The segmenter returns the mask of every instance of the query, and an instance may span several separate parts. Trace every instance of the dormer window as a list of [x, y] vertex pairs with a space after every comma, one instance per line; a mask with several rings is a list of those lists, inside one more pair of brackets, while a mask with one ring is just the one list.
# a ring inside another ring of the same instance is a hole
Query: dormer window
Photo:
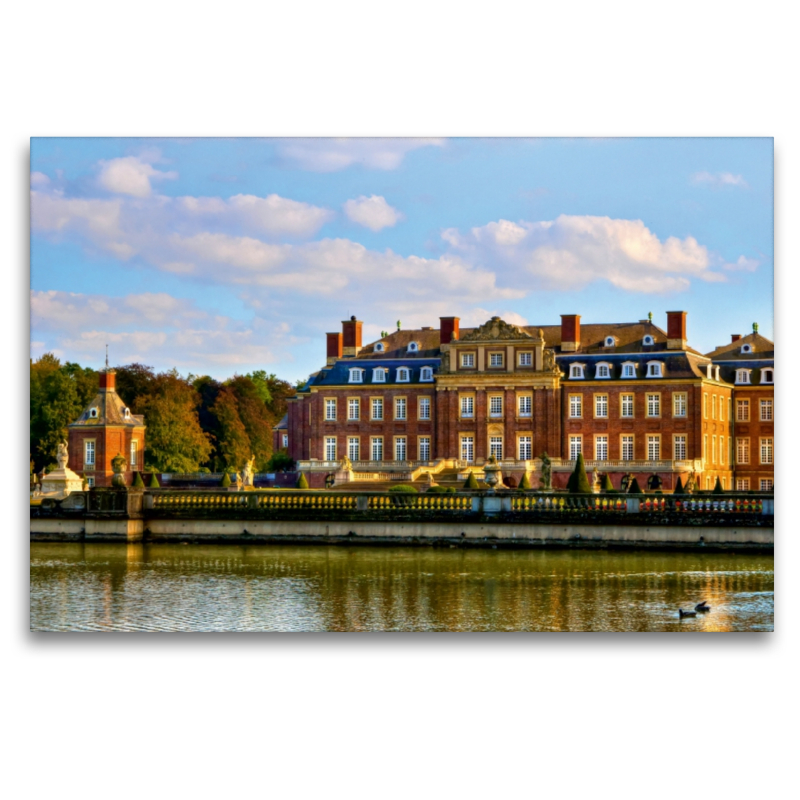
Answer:
[[410, 379], [410, 369], [403, 367], [397, 369], [397, 382], [408, 382]]
[[654, 344], [654, 338], [650, 335], [645, 335], [642, 342], [644, 346], [650, 346]]
[[126, 407], [123, 412], [124, 418], [124, 419], [128, 420], [131, 418], [131, 414], [130, 409]]
[[716, 381], [720, 381], [720, 368], [719, 366], [715, 366], [715, 379]]
[[373, 383], [384, 382], [386, 381], [386, 369], [378, 367], [373, 370]]
[[351, 368], [349, 371], [350, 376], [348, 381], [351, 383], [362, 383], [364, 370], [360, 368]]
[[753, 352], [752, 346], [749, 344], [743, 344], [740, 351], [743, 354], [749, 354]]
[[761, 373], [761, 384], [774, 384], [774, 371], [771, 369], [764, 369]]
[[385, 348], [384, 343], [380, 342], [376, 343], [374, 348], [375, 352], [384, 352]]
[[660, 362], [656, 362], [652, 361], [648, 363], [647, 378], [659, 378], [663, 377], [663, 364]]
[[604, 342], [604, 346], [607, 347], [614, 347], [616, 344], [616, 340], [613, 336], [609, 336], [605, 338]]
[[423, 367], [421, 371], [421, 375], [420, 380], [424, 382], [433, 381], [433, 369], [430, 367]]
[[622, 378], [636, 378], [636, 364], [633, 362], [625, 362], [622, 366]]
[[738, 369], [736, 372], [736, 384], [751, 384], [750, 378], [751, 370], [747, 369]]
[[570, 367], [570, 379], [584, 379], [584, 365], [580, 364], [572, 364]]
[[600, 379], [607, 379], [611, 377], [611, 365], [607, 363], [598, 363], [596, 369], [596, 373], [595, 378]]
[[418, 352], [419, 348], [418, 343], [413, 341], [408, 344], [407, 352]]
[[91, 418], [97, 418], [98, 416], [98, 408], [94, 407], [90, 409], [89, 416]]

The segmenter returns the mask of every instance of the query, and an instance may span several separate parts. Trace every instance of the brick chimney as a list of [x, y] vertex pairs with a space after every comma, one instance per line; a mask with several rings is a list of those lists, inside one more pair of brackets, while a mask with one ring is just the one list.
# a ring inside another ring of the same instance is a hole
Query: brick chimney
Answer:
[[667, 311], [667, 330], [668, 336], [667, 349], [672, 350], [682, 350], [687, 347], [686, 326], [687, 311]]
[[561, 315], [561, 352], [576, 352], [580, 347], [580, 315], [574, 314], [568, 315]]
[[116, 374], [114, 369], [106, 369], [99, 372], [99, 388], [102, 390], [115, 391], [115, 378]]
[[454, 339], [458, 340], [459, 334], [459, 329], [460, 317], [440, 317], [440, 345], [448, 344]]
[[357, 320], [355, 316], [351, 316], [350, 320], [343, 321], [343, 356], [357, 356], [362, 347], [362, 321]]
[[343, 351], [343, 335], [340, 331], [333, 333], [326, 333], [327, 347], [327, 352], [326, 365], [332, 365], [338, 359], [342, 357]]
[[734, 343], [741, 339], [741, 334], [732, 334], [731, 337], [731, 343]]

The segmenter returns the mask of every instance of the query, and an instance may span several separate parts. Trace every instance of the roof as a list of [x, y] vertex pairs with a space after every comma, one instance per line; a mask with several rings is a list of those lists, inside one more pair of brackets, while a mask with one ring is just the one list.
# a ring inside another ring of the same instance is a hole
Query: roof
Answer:
[[[105, 425], [118, 425], [134, 427], [144, 427], [144, 417], [140, 415], [125, 416], [126, 405], [114, 389], [99, 389], [91, 401], [84, 409], [78, 418], [67, 427], [99, 427]], [[97, 416], [93, 417], [91, 413], [92, 409], [97, 409]]]
[[[397, 376], [397, 371], [402, 368], [406, 368], [410, 370], [409, 380], [401, 383], [421, 383], [421, 372], [423, 367], [430, 367], [436, 373], [440, 365], [440, 358], [430, 358], [418, 359], [413, 357], [401, 359], [388, 360], [381, 354], [374, 354], [370, 360], [358, 359], [343, 359], [338, 361], [333, 365], [322, 370], [309, 380], [309, 386], [369, 385], [373, 383], [374, 369], [381, 367], [387, 370], [386, 381], [376, 382], [381, 385], [398, 383]], [[365, 370], [362, 382], [355, 384], [350, 384], [350, 371], [354, 366]]]
[[277, 424], [272, 429], [275, 430], [288, 429], [288, 411]]
[[[745, 361], [757, 359], [762, 360], [774, 360], [774, 343], [756, 332], [754, 332], [733, 342], [717, 347], [706, 355], [714, 361], [724, 360]], [[741, 347], [746, 344], [751, 344], [753, 353], [741, 353]]]
[[[709, 362], [697, 352], [667, 351], [665, 347], [660, 349], [644, 348], [646, 354], [653, 353], [653, 360], [663, 363], [663, 379], [685, 379], [706, 378], [705, 364]], [[632, 360], [626, 353], [621, 353], [617, 350], [606, 358], [594, 358], [588, 363], [585, 378], [570, 379], [569, 370], [565, 368], [565, 383], [578, 383], [594, 379], [594, 374], [587, 371], [599, 363], [606, 362], [610, 364], [610, 380], [622, 379], [622, 367], [625, 362]], [[585, 354], [578, 352], [565, 354], [559, 358], [559, 363], [565, 367], [572, 363], [586, 363]], [[637, 365], [645, 365], [650, 358], [636, 358]], [[640, 368], [636, 374], [637, 378], [646, 378], [644, 369]], [[733, 378], [723, 378], [723, 369], [720, 374], [722, 380], [732, 382]]]

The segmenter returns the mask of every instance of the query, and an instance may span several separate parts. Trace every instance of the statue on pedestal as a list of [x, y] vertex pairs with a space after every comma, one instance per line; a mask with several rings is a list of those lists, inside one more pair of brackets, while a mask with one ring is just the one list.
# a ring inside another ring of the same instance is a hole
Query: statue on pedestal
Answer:
[[112, 486], [118, 488], [125, 488], [126, 484], [125, 483], [124, 473], [127, 467], [127, 461], [123, 455], [118, 452], [116, 456], [111, 460], [111, 464], [113, 472], [112, 481]]
[[68, 446], [66, 441], [58, 442], [56, 459], [58, 464], [59, 469], [64, 470], [68, 461]]
[[255, 456], [253, 455], [250, 460], [246, 461], [243, 471], [242, 483], [245, 488], [249, 487], [254, 489], [254, 480]]
[[541, 479], [540, 486], [541, 490], [547, 492], [552, 491], [552, 470], [551, 461], [546, 452], [543, 452], [541, 459], [542, 464], [541, 473]]

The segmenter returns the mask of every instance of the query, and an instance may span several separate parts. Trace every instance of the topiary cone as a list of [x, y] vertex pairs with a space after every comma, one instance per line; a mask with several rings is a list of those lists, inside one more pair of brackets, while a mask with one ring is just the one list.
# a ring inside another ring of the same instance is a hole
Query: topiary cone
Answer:
[[464, 486], [465, 489], [474, 490], [478, 490], [479, 486], [476, 478], [474, 473], [470, 471], [468, 478], [465, 483]]
[[679, 495], [685, 494], [685, 492], [680, 475], [679, 477], [674, 490], [674, 494], [681, 494]]
[[297, 484], [297, 489], [305, 489], [305, 490], [309, 489], [309, 485], [307, 480], [305, 474], [301, 472], [298, 479]]
[[532, 489], [530, 482], [527, 471], [525, 472], [520, 482], [519, 489], [523, 491]]
[[151, 475], [150, 487], [151, 489], [160, 488], [160, 484], [159, 483], [155, 472], [154, 471]]
[[227, 488], [231, 486], [231, 481], [230, 474], [226, 471], [225, 471], [221, 480], [220, 485], [223, 488]]
[[634, 477], [629, 487], [628, 492], [632, 494], [642, 494], [643, 492], [639, 486], [638, 481], [636, 477]]
[[578, 455], [574, 472], [575, 479], [573, 483], [573, 487], [570, 491], [574, 493], [584, 493], [588, 494], [592, 492], [586, 472], [584, 459], [582, 453], [579, 453]]
[[144, 483], [140, 472], [136, 472], [134, 480], [132, 484], [133, 488], [144, 488]]

